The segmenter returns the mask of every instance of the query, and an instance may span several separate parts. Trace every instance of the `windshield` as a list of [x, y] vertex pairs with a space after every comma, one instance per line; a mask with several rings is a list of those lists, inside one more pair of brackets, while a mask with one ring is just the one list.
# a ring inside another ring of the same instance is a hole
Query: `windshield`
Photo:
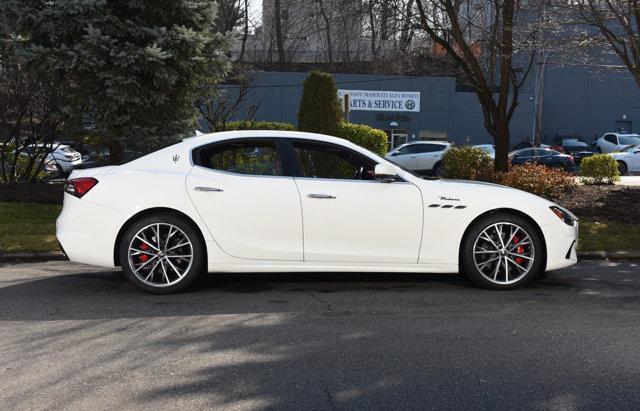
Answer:
[[622, 145], [633, 145], [640, 144], [640, 136], [625, 136], [621, 135], [620, 137], [619, 135], [619, 143]]

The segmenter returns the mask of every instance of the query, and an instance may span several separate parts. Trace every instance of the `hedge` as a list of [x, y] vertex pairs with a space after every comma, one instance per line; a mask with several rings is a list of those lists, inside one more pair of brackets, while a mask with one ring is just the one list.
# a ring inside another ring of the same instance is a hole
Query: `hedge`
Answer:
[[607, 154], [595, 154], [595, 155], [585, 158], [581, 161], [580, 175], [582, 182], [586, 184], [593, 184], [612, 183], [620, 179], [618, 165], [615, 159], [611, 156]]
[[382, 156], [386, 155], [387, 149], [387, 136], [385, 132], [366, 125], [341, 122], [338, 127], [338, 131], [337, 136], [360, 146]]
[[443, 174], [445, 178], [467, 180], [492, 181], [493, 175], [494, 161], [487, 152], [478, 147], [468, 146], [457, 146], [453, 145], [442, 156]]
[[256, 121], [235, 121], [233, 122], [229, 122], [219, 127], [218, 131], [225, 131], [248, 130], [272, 130], [291, 131], [295, 131], [295, 127], [291, 124], [282, 122]]

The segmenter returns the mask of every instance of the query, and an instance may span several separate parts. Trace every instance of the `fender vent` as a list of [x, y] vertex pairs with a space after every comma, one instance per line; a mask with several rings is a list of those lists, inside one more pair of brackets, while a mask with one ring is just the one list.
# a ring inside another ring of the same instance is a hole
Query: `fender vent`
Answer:
[[429, 207], [427, 208], [433, 208], [452, 209], [464, 209], [468, 206], [464, 205], [460, 205], [456, 206], [449, 204], [442, 205], [440, 204], [431, 204], [427, 206]]

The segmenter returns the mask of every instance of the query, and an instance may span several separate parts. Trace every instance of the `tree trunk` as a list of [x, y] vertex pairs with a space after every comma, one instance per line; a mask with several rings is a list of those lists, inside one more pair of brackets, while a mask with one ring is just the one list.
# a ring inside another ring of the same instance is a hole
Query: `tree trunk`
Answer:
[[369, 0], [369, 7], [368, 12], [369, 16], [369, 20], [371, 28], [371, 44], [370, 44], [372, 56], [373, 60], [377, 59], [377, 52], [376, 41], [377, 43], [376, 35], [375, 22], [374, 7], [374, 3], [373, 5], [374, 0]]
[[245, 10], [244, 23], [243, 36], [241, 44], [241, 49], [239, 59], [240, 62], [243, 62], [246, 48], [246, 43], [248, 38], [249, 24], [248, 16], [249, 12], [248, 7], [248, 0], [244, 0], [244, 6]]
[[286, 60], [285, 57], [285, 53], [284, 49], [282, 32], [281, 17], [281, 4], [280, 0], [274, 0], [274, 1], [276, 40], [278, 52], [278, 60], [280, 64], [284, 64]]
[[504, 172], [508, 171], [508, 157], [510, 138], [509, 124], [504, 120], [497, 120], [495, 126], [495, 131], [493, 134], [495, 145], [495, 154], [494, 169], [498, 172]]
[[319, 0], [318, 3], [320, 7], [320, 12], [325, 24], [326, 36], [327, 58], [329, 63], [333, 63], [333, 53], [332, 49], [331, 30], [330, 20], [326, 13], [322, 0]]

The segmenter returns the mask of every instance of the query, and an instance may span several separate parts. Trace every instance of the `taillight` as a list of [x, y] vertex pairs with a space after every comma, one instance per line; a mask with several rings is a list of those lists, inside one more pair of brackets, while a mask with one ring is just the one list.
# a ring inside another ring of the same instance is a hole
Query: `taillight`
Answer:
[[83, 197], [86, 193], [90, 191], [98, 182], [95, 178], [87, 177], [81, 177], [83, 178], [78, 178], [67, 180], [64, 189], [66, 193], [70, 194], [79, 198]]

